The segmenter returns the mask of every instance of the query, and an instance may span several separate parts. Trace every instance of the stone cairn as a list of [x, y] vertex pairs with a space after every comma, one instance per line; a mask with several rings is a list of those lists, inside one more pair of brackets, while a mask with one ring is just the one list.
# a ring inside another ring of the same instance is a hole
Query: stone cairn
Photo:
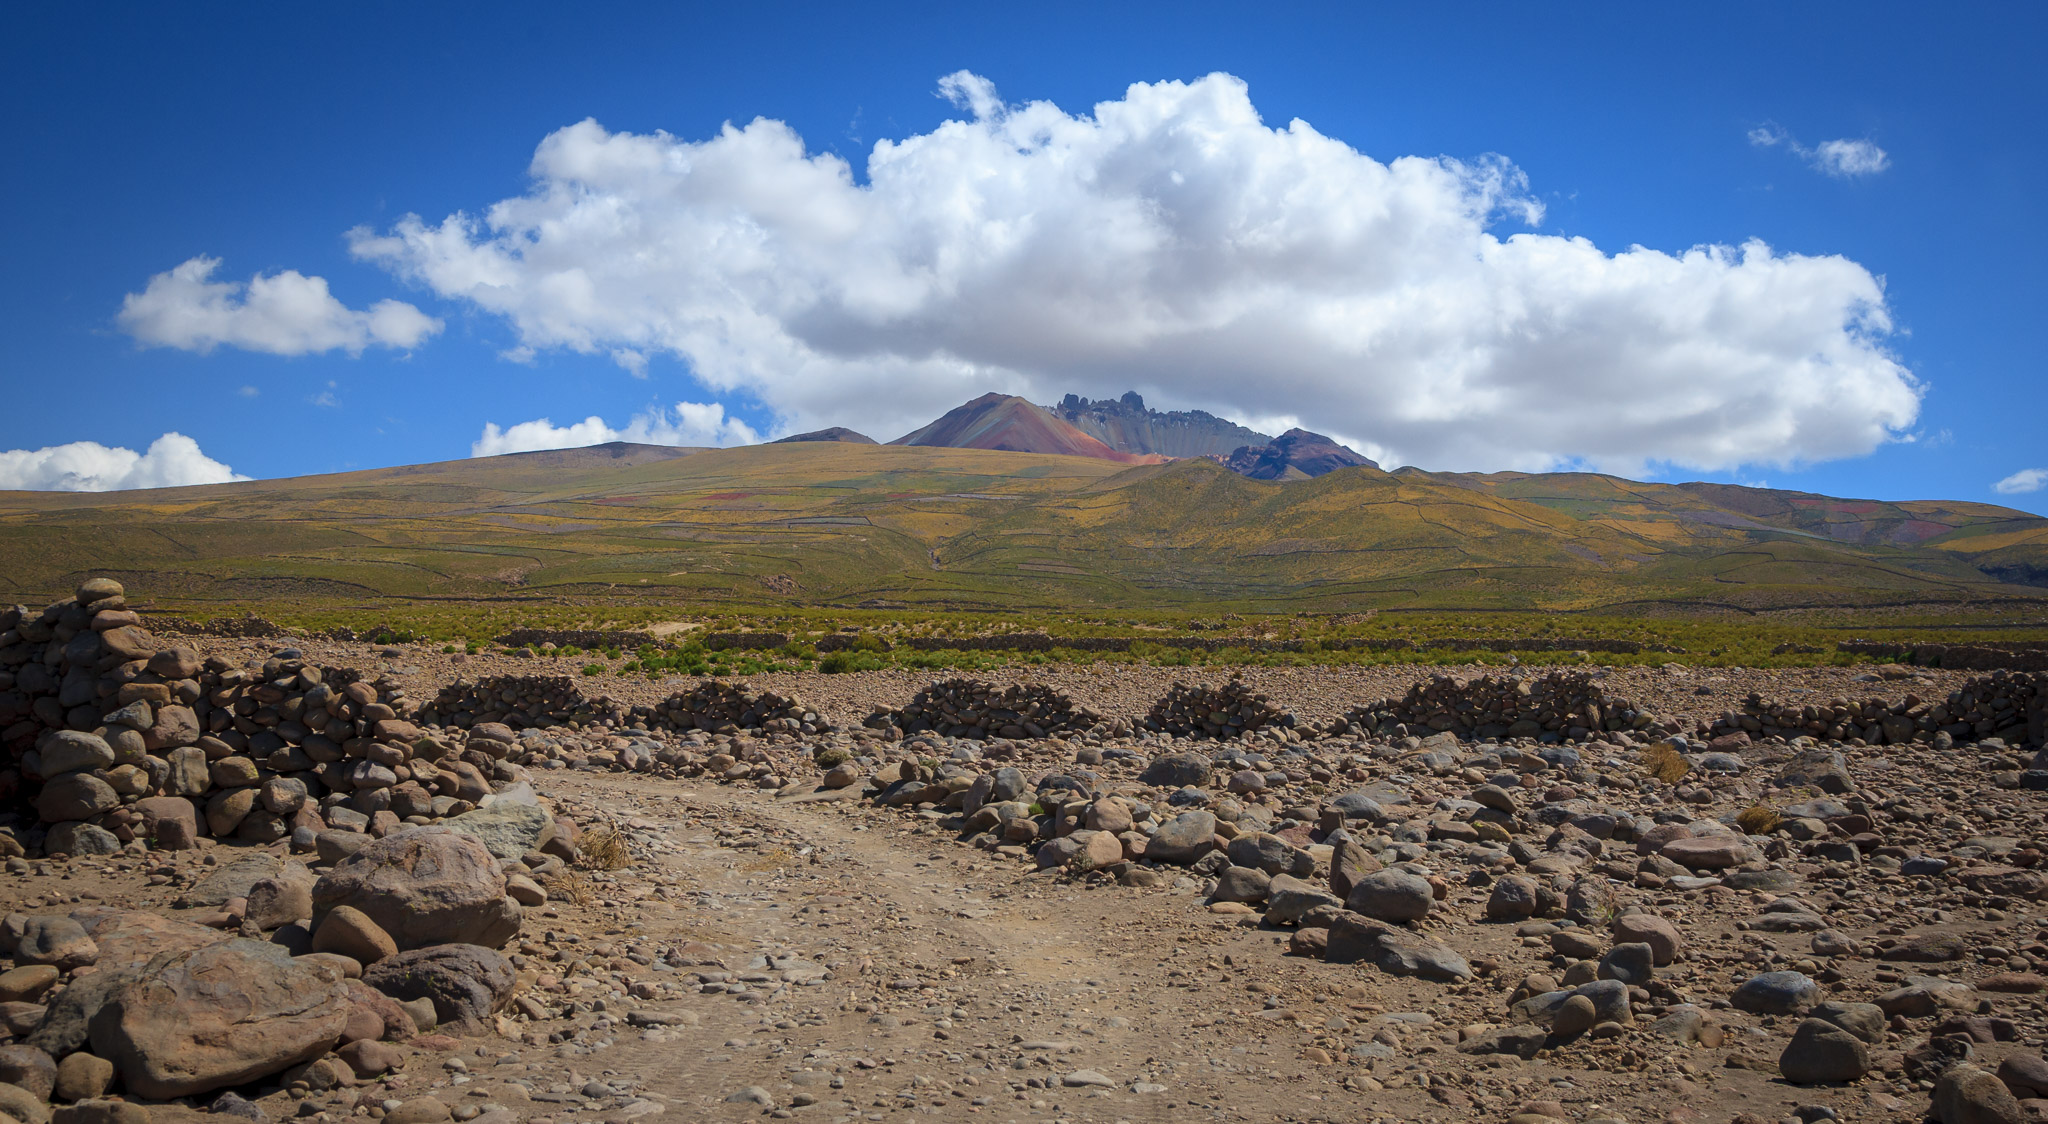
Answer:
[[1332, 725], [1332, 733], [1391, 733], [1397, 724], [1415, 731], [1450, 732], [1463, 739], [1557, 736], [1569, 740], [1585, 740], [1595, 733], [1650, 729], [1656, 722], [1654, 717], [1637, 709], [1627, 698], [1609, 696], [1586, 672], [1553, 672], [1537, 678], [1484, 676], [1470, 681], [1442, 675], [1411, 687], [1405, 696], [1354, 708]]
[[459, 679], [440, 690], [431, 705], [419, 713], [423, 723], [466, 727], [484, 723], [501, 723], [515, 729], [619, 723], [621, 707], [608, 697], [587, 698], [568, 676], [502, 675], [473, 680]]
[[[29, 870], [24, 858], [158, 852], [183, 909], [172, 916], [93, 903], [59, 913], [10, 913], [0, 924], [0, 956], [9, 957], [7, 1088], [30, 1088], [30, 1101], [8, 1101], [8, 1114], [51, 1120], [39, 1101], [60, 1087], [77, 1121], [140, 1119], [126, 1104], [98, 1101], [116, 1088], [149, 1101], [195, 1096], [268, 1078], [325, 1090], [386, 1071], [400, 1054], [385, 1045], [439, 1026], [464, 1035], [501, 1029], [519, 977], [500, 950], [519, 934], [523, 909], [549, 900], [538, 880], [577, 857], [574, 825], [548, 811], [505, 758], [514, 747], [510, 728], [484, 723], [471, 734], [424, 730], [403, 716], [411, 704], [396, 691], [346, 670], [316, 667], [288, 648], [249, 666], [158, 641], [129, 609], [120, 584], [96, 578], [46, 610], [0, 609], [0, 786], [41, 817], [39, 826], [0, 816], [0, 853], [11, 870]], [[229, 862], [179, 862], [205, 835], [284, 847], [248, 847]]]
[[1181, 737], [1199, 735], [1220, 739], [1239, 738], [1270, 727], [1290, 729], [1296, 725], [1296, 718], [1263, 695], [1254, 691], [1239, 678], [1234, 677], [1221, 687], [1194, 686], [1176, 681], [1167, 694], [1155, 703], [1144, 722], [1144, 728]]
[[1004, 688], [967, 677], [931, 682], [901, 709], [879, 708], [862, 723], [872, 730], [894, 729], [906, 735], [928, 732], [973, 740], [1043, 738], [1069, 731], [1092, 728], [1102, 720], [1098, 714], [1076, 706], [1067, 695], [1045, 684], [1014, 684]]
[[1969, 680], [1943, 702], [1930, 702], [1911, 694], [1897, 701], [1875, 698], [1858, 701], [1836, 698], [1824, 703], [1798, 703], [1767, 700], [1752, 692], [1741, 710], [1725, 713], [1710, 726], [1711, 737], [1743, 733], [1757, 739], [1811, 737], [1837, 741], [1858, 739], [1872, 746], [1947, 739], [1950, 743], [1995, 737], [2013, 745], [2044, 741], [2043, 714], [2048, 702], [2048, 675], [2001, 671]]
[[635, 706], [627, 717], [630, 724], [648, 729], [684, 732], [699, 730], [715, 734], [728, 734], [743, 730], [759, 730], [773, 733], [810, 734], [829, 732], [831, 727], [815, 708], [795, 697], [770, 691], [754, 692], [743, 683], [735, 684], [715, 680], [702, 682], [688, 690], [676, 692], [653, 706]]

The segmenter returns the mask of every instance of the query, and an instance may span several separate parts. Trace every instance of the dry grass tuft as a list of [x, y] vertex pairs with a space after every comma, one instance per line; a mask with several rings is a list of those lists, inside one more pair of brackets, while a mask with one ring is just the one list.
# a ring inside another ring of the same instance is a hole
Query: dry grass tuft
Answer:
[[579, 860], [581, 865], [594, 869], [610, 871], [623, 868], [631, 864], [632, 857], [623, 832], [617, 826], [608, 824], [585, 833], [578, 844]]
[[1769, 834], [1783, 823], [1783, 816], [1770, 806], [1758, 803], [1740, 812], [1736, 818], [1737, 825], [1748, 835], [1759, 836]]
[[1691, 763], [1668, 744], [1659, 742], [1642, 751], [1642, 760], [1646, 773], [1666, 784], [1675, 784], [1691, 771]]
[[570, 868], [565, 868], [545, 880], [543, 887], [547, 892], [551, 901], [565, 901], [580, 907], [589, 907], [597, 901], [588, 881], [579, 873]]

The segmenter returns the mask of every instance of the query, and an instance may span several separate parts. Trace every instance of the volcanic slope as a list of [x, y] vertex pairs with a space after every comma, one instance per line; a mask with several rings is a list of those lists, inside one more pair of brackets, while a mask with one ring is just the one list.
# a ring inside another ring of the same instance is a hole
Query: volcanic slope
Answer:
[[953, 409], [927, 425], [890, 443], [898, 446], [945, 447], [1079, 456], [1127, 464], [1156, 463], [1164, 457], [1120, 452], [1033, 403], [1019, 397], [989, 393]]
[[1978, 503], [1872, 503], [1720, 486], [1644, 485], [1602, 476], [1458, 476], [1352, 467], [1300, 482], [1252, 481], [1203, 458], [1132, 467], [1103, 459], [988, 450], [809, 442], [706, 451], [618, 445], [281, 480], [119, 493], [0, 493], [0, 597], [39, 603], [75, 586], [81, 573], [110, 573], [172, 604], [381, 604], [408, 599], [598, 599], [621, 601], [902, 605], [916, 607], [1576, 608], [1640, 604], [1768, 607], [2044, 599], [2048, 590], [2011, 580], [2048, 571], [2048, 520]]

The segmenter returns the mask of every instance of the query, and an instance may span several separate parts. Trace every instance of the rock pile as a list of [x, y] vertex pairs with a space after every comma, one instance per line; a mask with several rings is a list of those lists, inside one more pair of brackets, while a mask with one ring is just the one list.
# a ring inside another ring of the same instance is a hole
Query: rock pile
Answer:
[[2048, 675], [2001, 671], [1969, 681], [1938, 704], [1910, 694], [1899, 700], [1834, 698], [1824, 703], [1797, 703], [1767, 700], [1752, 692], [1739, 712], [1731, 711], [1716, 719], [1708, 732], [1712, 737], [1744, 733], [1757, 739], [1810, 737], [1836, 741], [1859, 740], [1869, 745], [1897, 745], [1923, 740], [1945, 744], [1996, 737], [2010, 745], [2044, 743], [2044, 708], [2048, 708]]
[[509, 763], [516, 737], [507, 725], [479, 722], [467, 733], [424, 730], [404, 716], [413, 706], [392, 684], [309, 663], [292, 648], [245, 667], [156, 640], [129, 610], [119, 584], [96, 578], [40, 613], [16, 607], [0, 613], [0, 734], [12, 763], [0, 780], [27, 798], [43, 825], [0, 831], [0, 849], [13, 873], [29, 872], [25, 859], [197, 850], [205, 836], [267, 844], [224, 863], [210, 850], [188, 883], [167, 860], [156, 877], [179, 886], [187, 919], [87, 904], [66, 914], [9, 914], [0, 924], [0, 952], [15, 963], [0, 976], [0, 1014], [17, 1042], [0, 1049], [0, 1112], [21, 1120], [52, 1120], [45, 1098], [79, 1102], [56, 1119], [141, 1120], [129, 1105], [102, 1099], [115, 1090], [159, 1101], [275, 1078], [316, 1091], [348, 1084], [373, 1071], [377, 1042], [403, 1040], [435, 1027], [477, 1035], [511, 999], [517, 977], [498, 950], [518, 935], [523, 908], [548, 902], [539, 878], [576, 858], [575, 829], [543, 806]]
[[0, 615], [0, 729], [12, 767], [0, 774], [0, 784], [19, 790], [42, 824], [0, 834], [0, 851], [92, 856], [147, 847], [171, 851], [195, 848], [203, 836], [268, 844], [289, 839], [304, 852], [332, 836], [354, 836], [333, 846], [350, 847], [401, 828], [469, 814], [521, 774], [507, 761], [514, 733], [506, 725], [478, 724], [468, 736], [427, 730], [405, 717], [413, 705], [391, 681], [366, 682], [354, 669], [320, 668], [290, 648], [243, 668], [183, 646], [165, 646], [131, 620], [120, 585], [97, 578], [82, 585], [76, 597], [36, 614], [15, 607]]
[[426, 724], [467, 727], [483, 723], [500, 723], [517, 729], [569, 725], [616, 724], [621, 716], [619, 704], [606, 697], [587, 698], [568, 676], [502, 675], [475, 680], [459, 679], [441, 690], [431, 704], [420, 712], [419, 719]]
[[770, 691], [756, 692], [744, 685], [709, 679], [685, 691], [676, 692], [653, 706], [634, 707], [627, 716], [630, 724], [650, 730], [701, 731], [717, 734], [727, 734], [746, 729], [791, 734], [815, 734], [831, 730], [830, 724], [804, 700]]
[[1627, 698], [1610, 697], [1588, 673], [1557, 671], [1536, 678], [1486, 675], [1470, 681], [1443, 675], [1413, 686], [1405, 696], [1354, 708], [1332, 726], [1333, 732], [1391, 735], [1398, 732], [1429, 731], [1451, 733], [1462, 739], [1537, 738], [1583, 741], [1600, 732], [1645, 731], [1658, 725], [1655, 717], [1636, 708]]
[[872, 729], [892, 729], [907, 734], [930, 732], [971, 740], [1041, 738], [1097, 725], [1102, 719], [1092, 711], [1077, 707], [1067, 695], [1044, 684], [1014, 684], [1004, 688], [974, 679], [957, 678], [930, 683], [901, 709], [878, 708], [863, 724]]
[[1297, 724], [1294, 715], [1253, 690], [1240, 679], [1234, 677], [1222, 687], [1192, 686], [1178, 682], [1150, 710], [1144, 722], [1145, 728], [1180, 736], [1199, 734], [1214, 738], [1238, 738], [1271, 727], [1291, 731]]

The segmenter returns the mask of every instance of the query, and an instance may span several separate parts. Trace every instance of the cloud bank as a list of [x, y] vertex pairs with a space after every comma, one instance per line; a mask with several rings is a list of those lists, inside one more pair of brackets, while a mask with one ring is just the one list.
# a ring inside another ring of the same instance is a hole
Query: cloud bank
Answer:
[[442, 330], [443, 323], [405, 302], [383, 299], [364, 311], [351, 310], [330, 294], [326, 279], [289, 270], [267, 277], [257, 273], [247, 284], [210, 281], [220, 260], [201, 256], [151, 277], [143, 292], [127, 294], [117, 319], [120, 328], [144, 345], [205, 353], [220, 345], [289, 357], [338, 350], [357, 356], [370, 345], [409, 350]]
[[2048, 488], [2048, 468], [2032, 468], [2022, 470], [2000, 480], [1993, 485], [1993, 489], [1997, 494], [2008, 495], [2029, 494]]
[[529, 451], [580, 447], [616, 441], [661, 445], [722, 447], [757, 443], [762, 437], [738, 417], [727, 417], [722, 404], [679, 402], [669, 411], [658, 407], [634, 416], [623, 429], [613, 429], [596, 415], [567, 426], [554, 426], [547, 417], [501, 428], [494, 423], [487, 423], [480, 438], [472, 444], [471, 457], [482, 457]]
[[1810, 148], [1802, 145], [1785, 130], [1777, 125], [1766, 125], [1749, 130], [1748, 137], [1752, 145], [1767, 147], [1783, 146], [1797, 155], [1815, 169], [1833, 177], [1844, 179], [1876, 174], [1890, 167], [1889, 155], [1875, 143], [1862, 139], [1836, 139], [1824, 141]]
[[1269, 128], [1236, 77], [1136, 85], [1080, 116], [1044, 102], [1006, 106], [985, 79], [960, 72], [940, 85], [967, 117], [871, 150], [862, 183], [838, 156], [810, 153], [789, 126], [762, 118], [701, 141], [611, 132], [590, 120], [553, 132], [537, 147], [528, 193], [432, 223], [410, 215], [386, 231], [352, 231], [354, 254], [507, 322], [520, 355], [548, 348], [626, 357], [671, 354], [713, 392], [751, 394], [792, 430], [847, 424], [885, 440], [992, 389], [1050, 402], [1069, 390], [1098, 398], [1134, 389], [1163, 404], [1244, 418], [1288, 416], [1402, 462], [1441, 468], [1602, 468], [1786, 466], [1870, 453], [1916, 419], [1922, 387], [1884, 346], [1892, 327], [1880, 280], [1847, 258], [1778, 253], [1762, 243], [1608, 253], [1584, 239], [1510, 230], [1542, 221], [1522, 173], [1504, 159], [1371, 158], [1297, 120]]
[[32, 450], [0, 450], [0, 490], [102, 491], [220, 483], [250, 479], [234, 473], [229, 466], [204, 455], [195, 440], [173, 431], [155, 440], [145, 452], [84, 441]]

